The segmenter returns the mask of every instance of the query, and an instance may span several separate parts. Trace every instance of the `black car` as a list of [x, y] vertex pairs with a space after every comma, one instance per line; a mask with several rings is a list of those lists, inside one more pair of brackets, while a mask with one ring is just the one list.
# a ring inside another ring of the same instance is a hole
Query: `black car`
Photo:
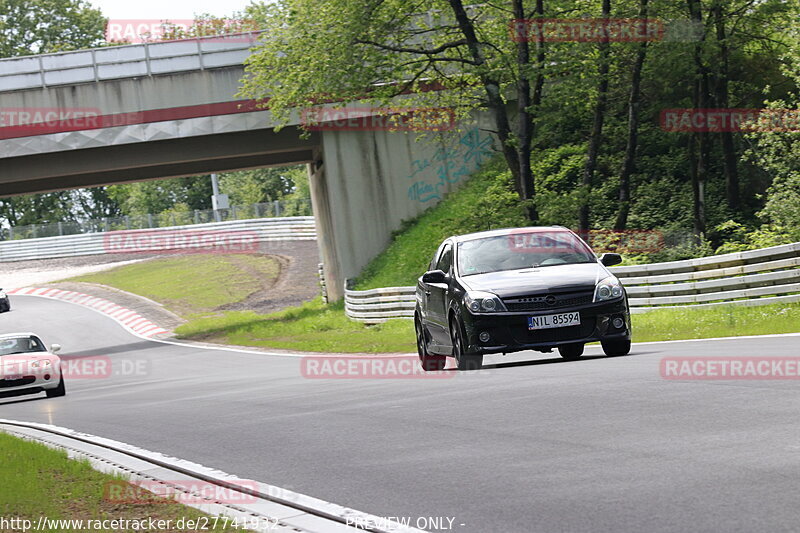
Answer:
[[8, 312], [11, 308], [10, 301], [8, 296], [6, 292], [0, 287], [0, 312]]
[[440, 246], [430, 264], [429, 271], [419, 278], [416, 291], [415, 326], [419, 356], [426, 371], [444, 369], [447, 355], [454, 357], [460, 370], [479, 369], [482, 365], [484, 354], [507, 353], [525, 350], [549, 352], [555, 347], [565, 359], [577, 359], [582, 355], [585, 343], [599, 341], [608, 356], [626, 355], [631, 349], [631, 325], [626, 292], [619, 280], [606, 268], [622, 262], [618, 254], [606, 253], [599, 259], [578, 235], [564, 227], [530, 227], [489, 231], [447, 238]]

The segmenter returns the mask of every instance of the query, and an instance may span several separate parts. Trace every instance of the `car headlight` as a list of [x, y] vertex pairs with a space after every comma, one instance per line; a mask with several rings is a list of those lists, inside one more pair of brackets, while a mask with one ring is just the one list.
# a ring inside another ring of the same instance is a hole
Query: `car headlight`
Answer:
[[486, 292], [474, 291], [466, 292], [465, 299], [465, 304], [470, 311], [474, 313], [486, 313], [507, 311], [501, 300], [496, 295]]
[[595, 290], [593, 302], [597, 302], [619, 298], [623, 293], [623, 289], [619, 280], [613, 276], [609, 276], [598, 283]]

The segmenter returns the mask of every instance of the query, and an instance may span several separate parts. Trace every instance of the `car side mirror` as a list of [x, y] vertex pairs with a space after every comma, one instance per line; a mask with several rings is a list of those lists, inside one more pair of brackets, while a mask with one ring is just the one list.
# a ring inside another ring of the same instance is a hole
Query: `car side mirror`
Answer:
[[446, 274], [441, 270], [433, 270], [425, 273], [422, 277], [422, 282], [427, 284], [446, 283], [448, 282], [448, 278]]
[[600, 258], [600, 262], [605, 266], [609, 267], [622, 263], [622, 258], [620, 254], [614, 253], [604, 253]]
[[60, 348], [62, 348], [60, 344], [52, 344], [50, 350], [52, 353], [56, 353], [62, 349]]

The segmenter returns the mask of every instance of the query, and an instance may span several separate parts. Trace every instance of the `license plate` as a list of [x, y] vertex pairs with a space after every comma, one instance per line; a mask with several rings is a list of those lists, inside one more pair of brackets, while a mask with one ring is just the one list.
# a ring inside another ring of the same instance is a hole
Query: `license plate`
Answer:
[[528, 329], [530, 330], [547, 329], [580, 325], [580, 312], [572, 312], [559, 314], [528, 317]]

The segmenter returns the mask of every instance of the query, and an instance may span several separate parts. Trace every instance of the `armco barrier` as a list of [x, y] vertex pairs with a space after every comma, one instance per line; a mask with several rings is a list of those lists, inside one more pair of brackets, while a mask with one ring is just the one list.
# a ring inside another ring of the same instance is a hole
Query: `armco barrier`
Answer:
[[[748, 306], [800, 301], [800, 242], [767, 248], [680, 261], [616, 267], [610, 269], [625, 284], [632, 312], [639, 313], [668, 306], [702, 308], [730, 304]], [[363, 291], [345, 290], [345, 309], [349, 318], [370, 323], [379, 323], [391, 318], [412, 318], [415, 306], [415, 287], [390, 287]]]
[[[225, 222], [125, 231], [132, 234], [143, 233], [155, 234], [162, 233], [173, 233], [183, 231], [188, 233], [209, 232], [234, 232], [239, 231], [257, 234], [259, 242], [295, 240], [316, 240], [315, 226], [313, 217], [303, 216], [229, 221]], [[0, 262], [93, 255], [108, 253], [106, 239], [118, 232], [94, 233], [0, 242]]]

